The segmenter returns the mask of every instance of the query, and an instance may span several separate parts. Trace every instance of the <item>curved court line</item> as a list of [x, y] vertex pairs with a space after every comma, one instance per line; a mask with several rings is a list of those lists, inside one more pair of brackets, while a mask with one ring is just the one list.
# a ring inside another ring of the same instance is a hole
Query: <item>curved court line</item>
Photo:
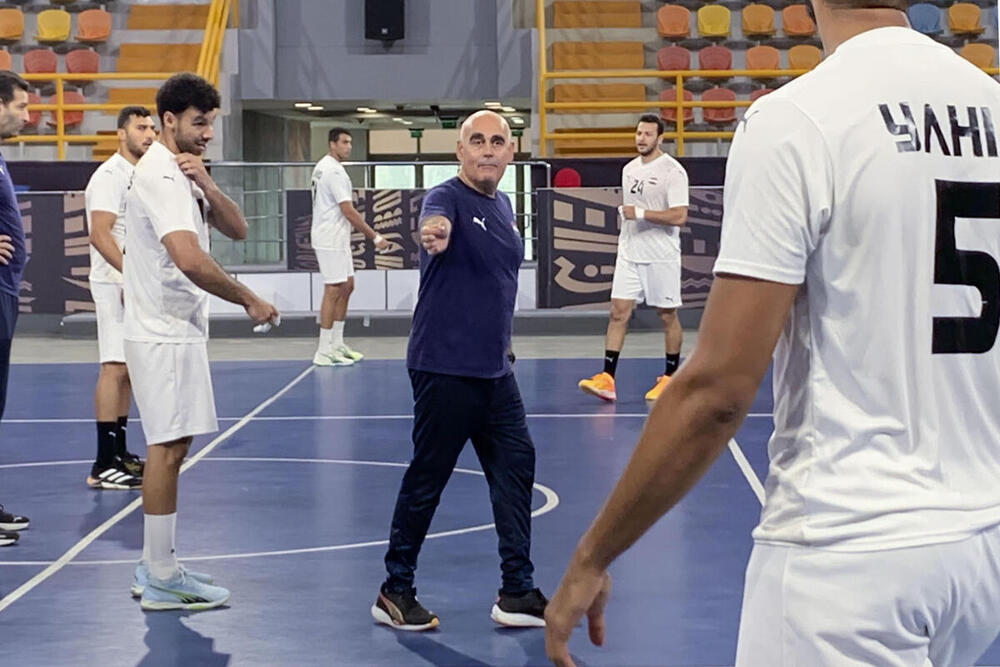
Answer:
[[[0, 600], [0, 612], [1, 612], [64, 567], [89, 545], [140, 506], [142, 502], [141, 497], [134, 500], [71, 547], [58, 559], [20, 586], [12, 591]], [[251, 419], [275, 402], [314, 370], [316, 366], [310, 365], [274, 394], [259, 404], [242, 419], [228, 428], [186, 461], [181, 467], [180, 472], [184, 472], [203, 458], [226, 439], [249, 423]]]
[[[376, 546], [388, 546], [388, 539], [382, 540], [306, 548], [188, 557], [183, 558], [184, 562], [229, 559], [241, 559], [271, 556], [278, 556], [339, 551]], [[410, 463], [355, 460], [278, 457], [210, 457], [206, 461], [264, 462], [273, 463], [321, 463], [406, 468]], [[536, 518], [554, 510], [560, 503], [558, 495], [554, 490], [541, 484], [536, 483], [532, 486], [544, 495], [546, 501], [541, 507], [531, 513], [531, 517]], [[435, 539], [485, 531], [495, 527], [495, 522], [428, 534], [425, 539]], [[133, 558], [118, 560], [74, 560], [68, 564], [76, 566], [133, 564], [137, 561]], [[0, 561], [0, 566], [50, 565], [54, 561]], [[90, 460], [27, 464], [14, 464], [0, 468], [31, 465], [60, 465], [86, 463]], [[481, 471], [456, 467], [454, 472], [485, 477], [485, 473]]]

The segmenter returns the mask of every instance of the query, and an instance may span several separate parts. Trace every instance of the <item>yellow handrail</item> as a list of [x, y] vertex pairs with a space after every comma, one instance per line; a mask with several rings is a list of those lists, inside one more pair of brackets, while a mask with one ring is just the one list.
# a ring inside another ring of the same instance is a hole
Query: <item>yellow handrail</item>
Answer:
[[234, 0], [212, 0], [210, 7], [196, 72], [213, 84], [217, 86], [222, 47]]
[[[635, 109], [639, 110], [671, 108], [677, 110], [676, 131], [663, 133], [663, 139], [674, 139], [677, 144], [677, 155], [684, 156], [684, 139], [730, 139], [734, 134], [730, 131], [689, 132], [685, 130], [682, 109], [698, 107], [703, 108], [730, 108], [751, 106], [749, 100], [717, 101], [684, 101], [683, 96], [685, 79], [697, 77], [706, 79], [739, 77], [772, 78], [801, 76], [810, 70], [693, 70], [667, 71], [644, 69], [620, 70], [569, 70], [549, 71], [547, 64], [547, 43], [545, 13], [545, 0], [536, 0], [536, 25], [538, 36], [538, 102], [539, 138], [538, 157], [546, 157], [548, 140], [559, 139], [630, 139], [634, 133], [613, 130], [586, 132], [548, 132], [548, 112], [564, 109], [583, 110], [620, 109]], [[575, 79], [674, 79], [675, 100], [595, 101], [578, 101], [548, 102], [546, 86], [548, 81]], [[1000, 74], [1000, 68], [983, 68], [986, 73], [993, 76]]]

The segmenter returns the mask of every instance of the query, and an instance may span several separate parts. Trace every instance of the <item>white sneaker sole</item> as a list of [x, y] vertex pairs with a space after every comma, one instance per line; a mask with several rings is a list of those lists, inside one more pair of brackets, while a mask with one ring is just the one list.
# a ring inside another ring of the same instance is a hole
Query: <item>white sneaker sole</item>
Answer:
[[8, 546], [14, 544], [18, 542], [18, 538], [16, 536], [12, 537], [0, 537], [0, 547], [4, 546]]
[[88, 477], [86, 483], [89, 488], [95, 490], [141, 490], [141, 484], [137, 486], [130, 486], [109, 482]]
[[22, 524], [0, 523], [0, 530], [11, 531], [18, 531], [29, 528], [30, 522], [27, 522]]
[[509, 627], [545, 627], [545, 620], [528, 614], [511, 613], [503, 611], [497, 604], [494, 604], [490, 615], [492, 620], [497, 623]]
[[323, 355], [315, 355], [313, 359], [313, 365], [320, 366], [349, 366], [354, 365], [354, 361], [347, 359], [336, 359]]
[[616, 401], [616, 393], [598, 390], [584, 386], [580, 386], [580, 388], [583, 392], [597, 397], [603, 400], [610, 402]]
[[419, 625], [396, 624], [389, 615], [376, 604], [373, 604], [371, 608], [371, 615], [376, 622], [383, 624], [398, 630], [416, 632], [431, 630], [439, 626], [439, 619], [435, 618], [430, 623]]
[[142, 609], [149, 611], [178, 610], [201, 611], [216, 608], [226, 604], [231, 597], [227, 595], [225, 598], [213, 601], [193, 603], [188, 603], [169, 601], [153, 601], [141, 600], [140, 605]]

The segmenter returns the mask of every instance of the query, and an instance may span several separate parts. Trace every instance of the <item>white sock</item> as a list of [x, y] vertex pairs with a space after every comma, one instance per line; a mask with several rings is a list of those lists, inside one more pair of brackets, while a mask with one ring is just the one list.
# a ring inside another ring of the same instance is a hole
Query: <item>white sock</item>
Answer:
[[328, 329], [320, 328], [318, 353], [324, 353], [331, 349], [332, 329]]
[[343, 333], [344, 329], [344, 321], [336, 321], [333, 323], [332, 334], [332, 347], [335, 349], [345, 344], [344, 343]]
[[148, 565], [151, 577], [165, 581], [171, 578], [178, 572], [178, 562], [175, 551], [176, 512], [168, 515], [144, 515], [144, 552], [148, 549]]
[[150, 547], [150, 542], [147, 533], [149, 533], [144, 520], [143, 537], [143, 547], [142, 551], [141, 562], [145, 563], [148, 567], [150, 560], [150, 555], [149, 551]]

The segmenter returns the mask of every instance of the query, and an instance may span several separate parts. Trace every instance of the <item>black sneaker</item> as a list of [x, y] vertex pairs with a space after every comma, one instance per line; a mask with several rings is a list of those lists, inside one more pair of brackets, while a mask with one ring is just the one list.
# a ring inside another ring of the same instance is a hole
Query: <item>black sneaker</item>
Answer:
[[86, 481], [89, 488], [100, 490], [123, 490], [142, 489], [142, 478], [135, 477], [125, 469], [125, 465], [120, 459], [116, 458], [110, 467], [102, 468], [95, 463]]
[[30, 522], [27, 517], [12, 514], [4, 511], [4, 506], [0, 503], [0, 530], [5, 531], [16, 531], [28, 528]]
[[0, 531], [0, 547], [4, 546], [8, 546], [16, 543], [19, 538], [19, 534], [15, 532], [3, 530], [4, 531]]
[[125, 452], [118, 457], [123, 469], [134, 477], [139, 478], [143, 477], [144, 467], [144, 461], [138, 456], [126, 450]]
[[499, 592], [498, 598], [491, 611], [491, 619], [501, 625], [512, 627], [545, 627], [544, 612], [548, 601], [538, 588], [516, 595]]
[[371, 613], [376, 622], [404, 631], [424, 631], [439, 627], [439, 618], [421, 605], [416, 596], [416, 589], [412, 587], [403, 593], [396, 594], [387, 591], [383, 584], [378, 595], [376, 602], [371, 608]]

